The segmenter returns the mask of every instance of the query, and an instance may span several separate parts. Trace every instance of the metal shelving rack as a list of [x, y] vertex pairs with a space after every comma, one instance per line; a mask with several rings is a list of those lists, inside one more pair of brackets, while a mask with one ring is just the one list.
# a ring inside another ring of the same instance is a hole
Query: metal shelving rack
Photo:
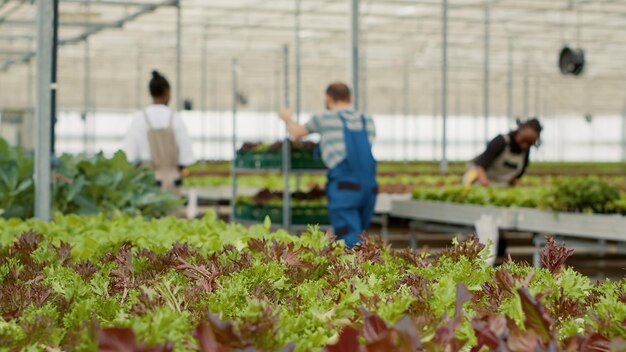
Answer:
[[[233, 107], [232, 137], [233, 159], [231, 169], [232, 195], [230, 220], [246, 224], [255, 224], [259, 222], [236, 219], [235, 211], [237, 194], [237, 179], [240, 174], [263, 173], [279, 173], [283, 175], [284, 180], [282, 221], [280, 225], [288, 232], [299, 230], [306, 230], [308, 224], [291, 224], [291, 203], [290, 176], [295, 175], [322, 173], [326, 173], [326, 169], [303, 169], [293, 170], [290, 165], [291, 159], [290, 141], [288, 132], [287, 130], [282, 147], [282, 167], [278, 168], [242, 168], [237, 166], [237, 131], [236, 126], [238, 107], [238, 78], [239, 74], [238, 61], [234, 58], [232, 67], [233, 95]], [[287, 45], [283, 46], [284, 73], [284, 106], [290, 106], [289, 93], [289, 49]], [[299, 116], [300, 105], [299, 78], [299, 74], [297, 74], [296, 105], [296, 116]], [[319, 224], [321, 229], [327, 229], [331, 226], [327, 224]], [[296, 65], [297, 72], [300, 65]]]

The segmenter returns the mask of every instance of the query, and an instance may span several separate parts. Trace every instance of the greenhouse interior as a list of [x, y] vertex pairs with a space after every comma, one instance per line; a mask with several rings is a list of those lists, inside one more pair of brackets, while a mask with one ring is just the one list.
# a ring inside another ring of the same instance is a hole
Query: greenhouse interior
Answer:
[[626, 0], [0, 0], [0, 351], [376, 351], [626, 351]]

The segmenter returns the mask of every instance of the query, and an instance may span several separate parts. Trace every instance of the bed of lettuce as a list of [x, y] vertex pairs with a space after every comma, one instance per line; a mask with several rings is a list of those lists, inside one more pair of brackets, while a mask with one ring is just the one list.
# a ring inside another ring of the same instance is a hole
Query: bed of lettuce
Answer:
[[626, 194], [617, 185], [611, 184], [603, 179], [595, 177], [569, 177], [567, 178], [555, 178], [549, 184], [542, 186], [505, 188], [463, 187], [465, 186], [433, 187], [418, 188], [413, 190], [413, 198], [419, 200], [428, 200], [502, 207], [517, 207], [536, 208], [549, 211], [583, 213], [610, 214], [626, 214]]
[[51, 351], [305, 351], [613, 351], [626, 349], [626, 281], [593, 282], [564, 264], [572, 252], [550, 240], [541, 255], [543, 269], [521, 263], [507, 262], [495, 269], [484, 262], [489, 251], [472, 237], [462, 243], [455, 243], [437, 257], [411, 250], [391, 250], [376, 238], [367, 238], [363, 244], [349, 250], [314, 228], [297, 238], [280, 231], [271, 234], [269, 223], [248, 229], [219, 221], [210, 213], [205, 218], [191, 221], [168, 218], [149, 220], [141, 217], [59, 216], [49, 225], [35, 220], [0, 220], [0, 350]]

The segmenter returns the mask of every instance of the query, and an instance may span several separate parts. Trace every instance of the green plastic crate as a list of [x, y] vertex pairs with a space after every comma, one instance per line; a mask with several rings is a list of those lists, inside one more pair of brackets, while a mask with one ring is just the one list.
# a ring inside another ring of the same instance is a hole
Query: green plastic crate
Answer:
[[[235, 165], [239, 168], [260, 169], [281, 168], [283, 163], [282, 151], [265, 151], [259, 152], [251, 151], [247, 151], [242, 153], [238, 153], [236, 158]], [[315, 158], [312, 151], [295, 150], [291, 156], [291, 169], [324, 169], [326, 168], [322, 160], [318, 158]]]
[[253, 205], [245, 203], [235, 204], [235, 216], [237, 219], [251, 221], [255, 221], [253, 214]]

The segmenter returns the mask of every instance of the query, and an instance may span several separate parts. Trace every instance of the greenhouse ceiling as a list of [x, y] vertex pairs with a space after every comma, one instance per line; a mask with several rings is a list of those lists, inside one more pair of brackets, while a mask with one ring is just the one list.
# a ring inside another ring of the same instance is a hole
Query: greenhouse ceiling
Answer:
[[[448, 0], [448, 114], [484, 116], [485, 36], [488, 32], [489, 114], [503, 116], [585, 114], [623, 114], [626, 104], [626, 0]], [[238, 58], [240, 91], [247, 99], [246, 110], [274, 111], [283, 101], [283, 45], [289, 45], [289, 71], [291, 102], [296, 97], [296, 37], [299, 32], [302, 111], [322, 109], [323, 90], [330, 81], [349, 79], [350, 55], [350, 0], [181, 0], [181, 98], [192, 100], [195, 108], [228, 110], [232, 103], [232, 60]], [[175, 84], [177, 17], [176, 0], [60, 0], [59, 108], [67, 110], [133, 110], [147, 102], [146, 86], [151, 69], [159, 69]], [[361, 0], [360, 11], [361, 98], [366, 109], [379, 114], [437, 114], [441, 112], [442, 32], [442, 0]], [[34, 63], [36, 6], [33, 0], [0, 0], [0, 107], [5, 108], [23, 108], [34, 105]], [[559, 52], [565, 45], [585, 50], [586, 71], [579, 77], [561, 75], [557, 64]]]

